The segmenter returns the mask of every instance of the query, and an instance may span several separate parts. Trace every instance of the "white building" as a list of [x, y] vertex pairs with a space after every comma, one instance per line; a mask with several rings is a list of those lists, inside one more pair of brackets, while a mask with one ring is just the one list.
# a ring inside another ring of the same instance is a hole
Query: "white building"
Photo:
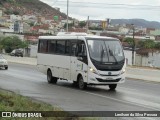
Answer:
[[36, 18], [36, 16], [30, 15], [23, 15], [22, 18], [23, 21], [26, 21], [30, 19], [31, 18]]
[[[61, 24], [64, 26], [65, 23], [67, 23], [67, 20], [61, 20]], [[73, 22], [72, 20], [68, 20], [69, 25], [70, 23], [74, 23]]]
[[[134, 36], [135, 39], [141, 39], [145, 40], [148, 39], [155, 40], [155, 37], [153, 36]], [[133, 38], [133, 35], [128, 35], [126, 36], [124, 37], [126, 38]]]
[[100, 34], [104, 31], [98, 30], [88, 30], [88, 34], [89, 33], [100, 36]]
[[89, 27], [98, 27], [102, 25], [100, 24], [102, 24], [100, 20], [89, 20]]
[[60, 8], [58, 7], [53, 7], [58, 11], [60, 11]]
[[6, 20], [7, 19], [1, 18], [0, 19], [0, 24], [5, 26]]
[[0, 17], [4, 16], [3, 15], [3, 12], [0, 8]]
[[19, 15], [16, 15], [12, 14], [11, 16], [10, 14], [10, 20], [13, 21], [18, 21], [16, 20], [21, 21], [22, 19], [23, 18]]
[[14, 32], [19, 33], [23, 33], [23, 22], [19, 21], [15, 21], [14, 24]]
[[1, 28], [0, 31], [6, 33], [6, 32], [9, 33], [13, 33], [14, 31], [14, 30], [6, 28]]
[[121, 27], [119, 28], [119, 32], [123, 34], [127, 34], [130, 30], [129, 28]]
[[14, 31], [14, 23], [8, 23], [8, 26], [7, 24], [8, 27], [4, 27], [0, 29], [1, 32], [13, 33]]
[[30, 25], [24, 22], [23, 23], [23, 33], [30, 33], [30, 27], [31, 29]]
[[49, 33], [49, 31], [47, 30], [41, 29], [40, 28], [38, 32], [41, 33]]
[[14, 22], [6, 22], [5, 25], [6, 27], [1, 28], [0, 31], [3, 32], [13, 33], [14, 32], [19, 33], [23, 33], [23, 26], [24, 28], [23, 22], [16, 21]]

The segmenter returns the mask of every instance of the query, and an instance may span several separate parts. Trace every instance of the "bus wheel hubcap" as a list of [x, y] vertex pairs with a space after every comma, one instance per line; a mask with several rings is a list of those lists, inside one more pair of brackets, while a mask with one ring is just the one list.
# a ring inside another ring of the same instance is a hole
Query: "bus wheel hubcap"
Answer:
[[82, 88], [84, 87], [84, 83], [82, 77], [79, 81], [79, 87]]

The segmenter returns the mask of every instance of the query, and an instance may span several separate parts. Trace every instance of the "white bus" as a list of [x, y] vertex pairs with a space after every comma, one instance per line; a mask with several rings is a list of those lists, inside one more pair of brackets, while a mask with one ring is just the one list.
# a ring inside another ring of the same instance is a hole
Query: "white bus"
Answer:
[[47, 75], [47, 79], [48, 83], [57, 83], [57, 80], [70, 80], [81, 89], [85, 89], [88, 85], [108, 85], [111, 90], [114, 90], [117, 86], [118, 83], [123, 83], [125, 80], [125, 57], [124, 55], [122, 46], [119, 40], [115, 38], [107, 37], [96, 36], [79, 33], [65, 33], [55, 36], [40, 36], [39, 38], [37, 60], [37, 65], [39, 70]]

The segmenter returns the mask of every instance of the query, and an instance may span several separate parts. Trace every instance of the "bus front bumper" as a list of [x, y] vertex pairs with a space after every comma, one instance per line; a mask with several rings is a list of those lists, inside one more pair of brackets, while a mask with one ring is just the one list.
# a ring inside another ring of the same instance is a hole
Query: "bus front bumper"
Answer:
[[88, 77], [88, 84], [95, 85], [104, 85], [113, 84], [124, 83], [125, 81], [125, 73], [117, 76], [102, 76], [95, 74], [94, 75], [92, 74], [91, 73]]

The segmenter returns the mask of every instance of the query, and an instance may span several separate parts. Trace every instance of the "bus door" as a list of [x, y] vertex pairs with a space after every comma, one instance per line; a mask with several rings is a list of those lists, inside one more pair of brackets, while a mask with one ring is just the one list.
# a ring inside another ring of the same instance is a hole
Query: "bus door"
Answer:
[[84, 41], [78, 41], [77, 48], [77, 54], [76, 67], [76, 71], [81, 74], [84, 80], [84, 82], [87, 82], [88, 74], [87, 75], [88, 68], [88, 64], [87, 53], [86, 46]]

